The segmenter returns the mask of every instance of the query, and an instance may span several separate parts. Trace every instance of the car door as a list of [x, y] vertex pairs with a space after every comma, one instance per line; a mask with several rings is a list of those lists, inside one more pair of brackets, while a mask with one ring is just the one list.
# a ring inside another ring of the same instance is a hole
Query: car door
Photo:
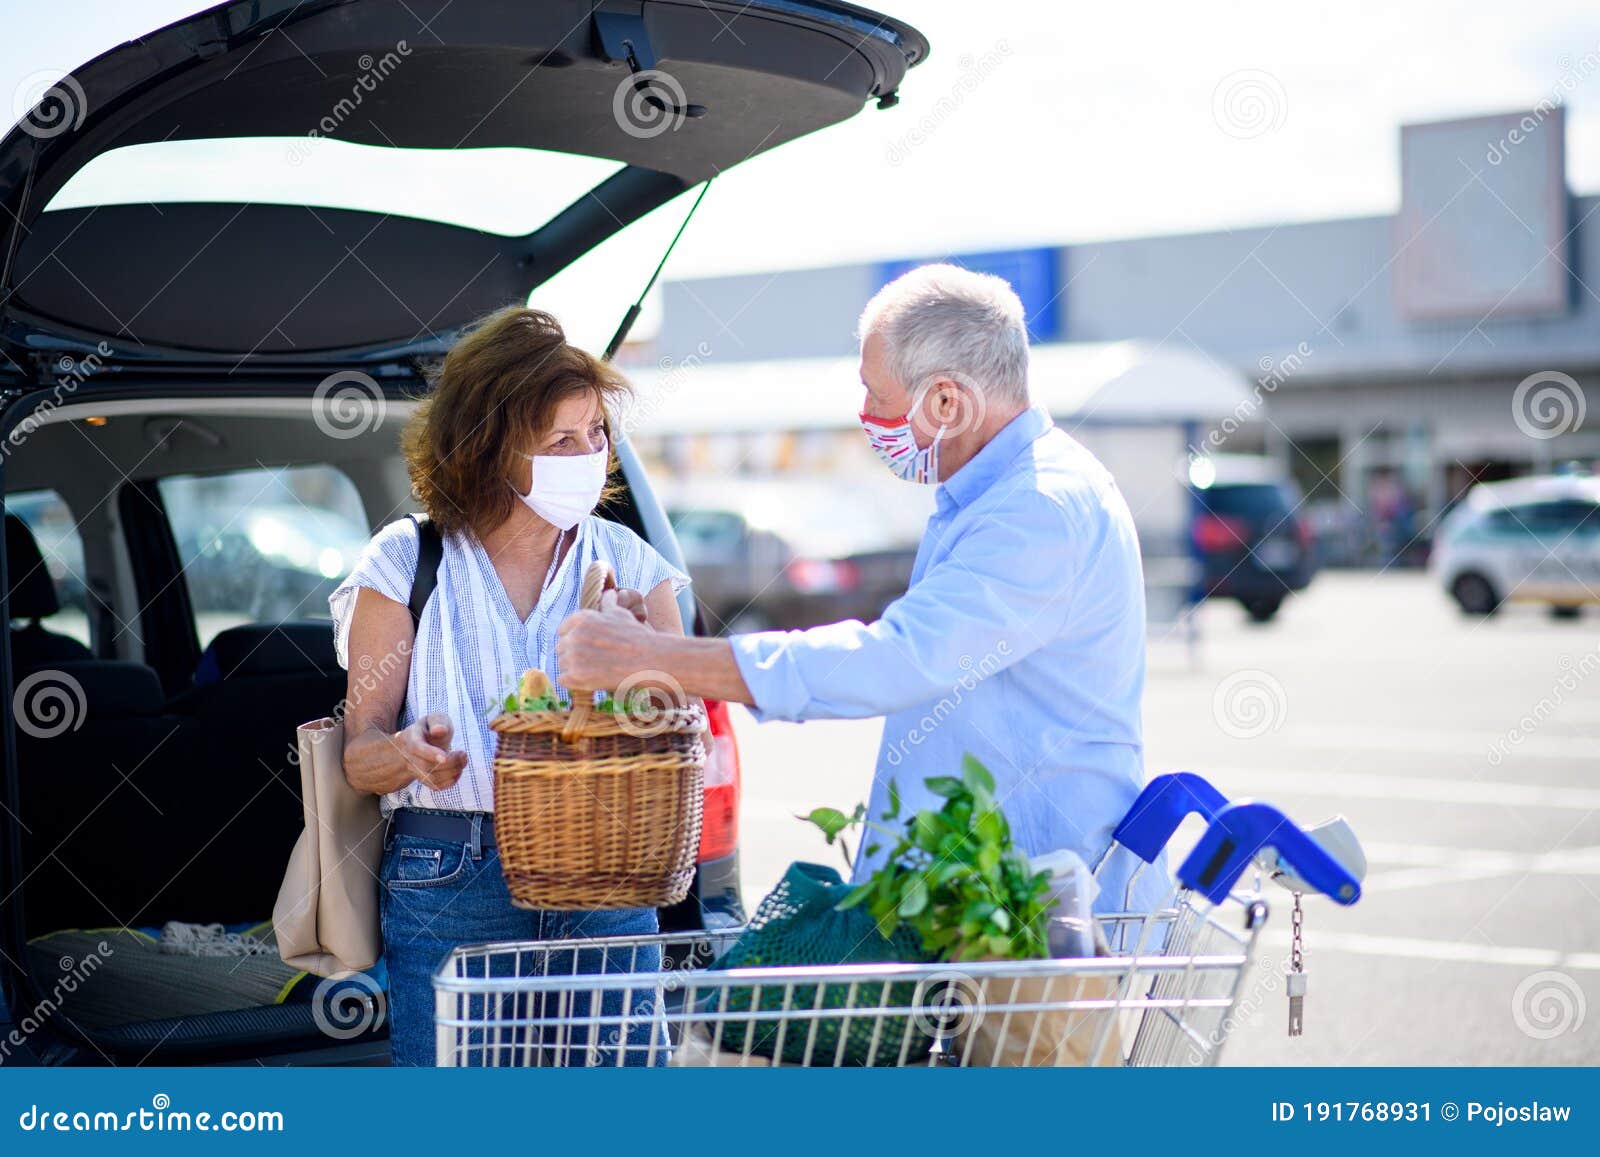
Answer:
[[1527, 582], [1530, 592], [1565, 604], [1600, 600], [1600, 504], [1579, 499], [1563, 499], [1539, 504], [1528, 509], [1526, 517], [1533, 541], [1533, 549], [1530, 553]]

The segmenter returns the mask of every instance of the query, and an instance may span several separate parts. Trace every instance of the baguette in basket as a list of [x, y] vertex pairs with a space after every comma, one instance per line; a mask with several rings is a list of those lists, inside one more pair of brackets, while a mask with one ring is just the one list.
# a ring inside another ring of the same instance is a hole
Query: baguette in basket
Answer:
[[[621, 694], [596, 706], [586, 696], [565, 707], [545, 672], [533, 668], [523, 674], [517, 701], [490, 721], [497, 738], [494, 762], [496, 836], [502, 869], [515, 906], [534, 909], [571, 910], [665, 906], [682, 901], [691, 886], [701, 827], [706, 716], [699, 702], [685, 704], [655, 687], [618, 688]], [[596, 560], [585, 574], [580, 606], [592, 610], [610, 579], [609, 566]]]

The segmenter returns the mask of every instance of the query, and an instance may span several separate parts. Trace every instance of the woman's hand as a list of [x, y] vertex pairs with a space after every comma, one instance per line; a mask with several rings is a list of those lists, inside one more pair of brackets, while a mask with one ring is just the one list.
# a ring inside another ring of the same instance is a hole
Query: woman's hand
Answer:
[[458, 781], [466, 766], [467, 756], [464, 751], [451, 749], [453, 726], [448, 716], [433, 712], [393, 735], [392, 739], [405, 766], [413, 778], [431, 790], [441, 790], [451, 787]]

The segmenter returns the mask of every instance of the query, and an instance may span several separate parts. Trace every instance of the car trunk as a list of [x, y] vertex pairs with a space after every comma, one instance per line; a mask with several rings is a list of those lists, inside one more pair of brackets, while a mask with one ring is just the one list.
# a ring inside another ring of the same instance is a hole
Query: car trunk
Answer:
[[[430, 343], [490, 308], [519, 299], [609, 236], [680, 193], [758, 154], [855, 114], [867, 100], [890, 102], [907, 68], [927, 52], [922, 37], [903, 25], [846, 4], [789, 0], [751, 3], [710, 0], [373, 0], [306, 2], [252, 0], [219, 6], [114, 50], [76, 70], [0, 144], [0, 201], [13, 225], [1, 284], [0, 343], [17, 352], [106, 341], [128, 360], [377, 358]], [[511, 235], [336, 206], [223, 203], [112, 204], [51, 210], [51, 200], [86, 164], [114, 150], [139, 145], [232, 138], [318, 138], [400, 150], [531, 149], [614, 161], [616, 169], [529, 233]]]
[[[388, 396], [415, 382], [418, 360], [445, 350], [460, 327], [488, 310], [518, 301], [607, 238], [683, 192], [768, 149], [851, 116], [871, 100], [889, 104], [906, 71], [928, 51], [915, 30], [849, 5], [823, 0], [601, 0], [310, 0], [253, 0], [215, 7], [104, 54], [58, 84], [56, 107], [37, 110], [0, 142], [0, 199], [10, 224], [0, 270], [0, 437], [55, 407], [171, 399], [173, 411], [228, 395], [312, 398], [328, 373], [359, 368]], [[117, 151], [171, 142], [311, 137], [388, 150], [533, 149], [607, 161], [604, 174], [528, 231], [507, 232], [340, 205], [182, 199], [52, 207], [52, 201], [84, 167]], [[311, 1009], [274, 1007], [130, 1026], [94, 1042], [102, 1051], [189, 1057], [286, 1047], [316, 1034]], [[18, 888], [28, 873], [18, 829], [18, 727], [8, 712], [5, 727], [4, 933], [9, 961], [27, 960]], [[46, 995], [50, 978], [16, 970], [12, 1016]], [[0, 648], [0, 685], [16, 684], [10, 641]], [[138, 527], [138, 497], [122, 496], [121, 526]], [[67, 1017], [55, 1018], [50, 1032], [80, 1042]], [[188, 745], [202, 761], [217, 737], [201, 735]], [[0, 481], [24, 465], [0, 457]], [[180, 811], [183, 797], [150, 792]]]

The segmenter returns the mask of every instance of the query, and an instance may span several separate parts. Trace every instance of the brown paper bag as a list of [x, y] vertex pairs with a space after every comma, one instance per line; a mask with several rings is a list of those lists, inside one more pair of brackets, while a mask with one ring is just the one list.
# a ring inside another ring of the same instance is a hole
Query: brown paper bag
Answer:
[[370, 968], [382, 954], [379, 869], [383, 850], [385, 824], [377, 797], [350, 788], [342, 767], [343, 725], [338, 719], [326, 718], [303, 725], [297, 731], [305, 828], [295, 846], [272, 915], [280, 956], [289, 965], [322, 976], [337, 976]]
[[964, 1065], [990, 1067], [1065, 1067], [1120, 1066], [1123, 1061], [1118, 1009], [1112, 1008], [1071, 1009], [1047, 1011], [1007, 1011], [1008, 1005], [1116, 999], [1120, 977], [1114, 974], [1099, 976], [1063, 974], [1049, 977], [987, 978], [978, 985], [980, 1003], [969, 1015], [972, 1021], [955, 1043], [956, 1054]]

